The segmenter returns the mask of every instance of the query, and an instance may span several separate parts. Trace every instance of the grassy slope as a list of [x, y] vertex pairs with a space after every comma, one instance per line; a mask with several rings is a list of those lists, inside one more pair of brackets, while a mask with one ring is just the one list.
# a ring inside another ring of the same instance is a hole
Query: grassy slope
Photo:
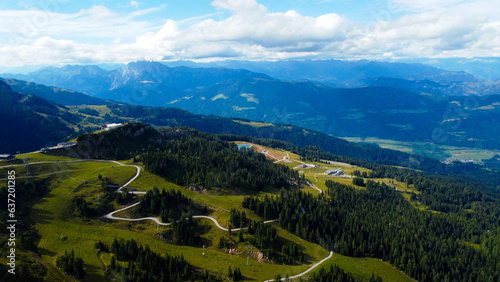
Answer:
[[[167, 244], [159, 240], [157, 226], [150, 222], [132, 223], [113, 221], [87, 220], [71, 217], [68, 207], [73, 197], [78, 194], [83, 195], [89, 203], [97, 200], [99, 185], [97, 179], [99, 174], [112, 179], [115, 183], [123, 184], [135, 174], [135, 167], [121, 167], [111, 163], [95, 162], [78, 162], [80, 163], [34, 164], [29, 167], [33, 174], [52, 178], [51, 192], [45, 197], [34, 205], [31, 215], [42, 238], [39, 245], [43, 260], [49, 269], [48, 280], [60, 280], [64, 277], [55, 266], [56, 256], [74, 248], [76, 256], [81, 256], [86, 263], [87, 281], [105, 281], [103, 264], [109, 264], [110, 258], [109, 254], [98, 254], [92, 245], [99, 240], [110, 245], [114, 238], [133, 239], [144, 245], [148, 244], [154, 250], [160, 253], [182, 254], [194, 266], [207, 269], [225, 276], [227, 266], [240, 267], [244, 276], [259, 281], [272, 278], [277, 273], [291, 276], [305, 271], [312, 264], [329, 255], [326, 250], [315, 244], [307, 242], [278, 227], [279, 235], [300, 245], [309, 258], [306, 264], [297, 266], [277, 265], [257, 262], [255, 258], [251, 257], [249, 266], [246, 265], [245, 243], [240, 243], [237, 248], [243, 251], [238, 255], [230, 255], [216, 247], [221, 236], [228, 236], [227, 232], [217, 229], [210, 221], [202, 219], [197, 221], [208, 231], [202, 235], [207, 246], [205, 256], [201, 256], [201, 247], [190, 247]], [[216, 217], [223, 227], [229, 222], [229, 209], [234, 208], [241, 209], [242, 195], [222, 195], [197, 193], [178, 186], [148, 172], [143, 170], [140, 177], [129, 186], [149, 191], [152, 187], [177, 189], [201, 205], [207, 204], [211, 211], [211, 216]], [[368, 258], [351, 258], [336, 254], [324, 266], [334, 263], [360, 277], [369, 278], [373, 272], [386, 280], [398, 281], [409, 280], [406, 276], [390, 265], [379, 260]], [[340, 167], [336, 165], [317, 164], [323, 167], [305, 172], [306, 177], [315, 183], [320, 189], [324, 189], [324, 176], [317, 175], [327, 169]], [[30, 161], [67, 160], [57, 156], [49, 156], [42, 154], [30, 154], [22, 157], [30, 157]], [[254, 149], [267, 150], [280, 159], [288, 153], [255, 145]], [[293, 163], [283, 163], [290, 166], [296, 166], [300, 157], [289, 153]], [[25, 173], [25, 167], [16, 167], [17, 174]], [[360, 168], [346, 166], [344, 171], [349, 172]], [[252, 212], [246, 211], [249, 218], [258, 219]], [[314, 188], [304, 188], [312, 193], [318, 193]], [[233, 232], [232, 238], [235, 239], [237, 234]], [[340, 178], [331, 178], [335, 180], [345, 180]]]
[[[227, 211], [232, 208], [236, 208], [241, 209], [241, 202], [242, 196], [225, 195], [221, 196], [210, 195], [193, 192], [174, 185], [157, 176], [144, 171], [139, 178], [131, 184], [131, 186], [145, 189], [149, 189], [153, 186], [160, 187], [180, 189], [181, 192], [201, 204], [206, 204], [208, 207], [218, 209], [211, 215], [217, 218], [221, 225], [225, 226], [229, 219], [229, 215]], [[372, 258], [355, 258], [335, 254], [325, 267], [333, 263], [337, 264], [345, 270], [350, 272], [362, 278], [369, 279], [372, 273], [382, 277], [384, 281], [401, 281], [412, 280], [404, 274], [388, 263]], [[327, 189], [324, 183], [325, 179], [329, 179], [353, 186], [351, 178], [327, 177], [319, 174], [329, 169], [341, 167], [348, 175], [355, 170], [365, 171], [369, 172], [369, 170], [364, 168], [348, 165], [331, 165], [322, 163], [308, 162], [322, 167], [321, 168], [304, 170], [307, 179], [314, 183], [317, 187], [323, 190]], [[305, 241], [282, 229], [278, 228], [280, 236], [292, 241], [298, 243], [311, 253], [318, 260], [328, 256], [328, 252], [319, 246]], [[258, 151], [267, 150], [280, 159], [287, 155], [292, 159], [292, 163], [281, 163], [293, 168], [300, 163], [300, 156], [294, 154], [286, 151], [273, 149], [259, 145], [246, 142], [234, 142], [238, 144], [251, 144], [253, 149]], [[290, 276], [298, 274], [302, 272], [302, 268], [298, 268], [280, 273], [283, 277], [287, 274]], [[406, 184], [395, 181], [393, 185], [401, 191]], [[302, 189], [313, 194], [319, 193], [315, 188], [306, 187]], [[255, 218], [252, 212], [246, 211], [250, 218]], [[375, 179], [377, 180], [389, 183], [389, 179]], [[273, 277], [268, 275], [261, 278]]]
[[[216, 228], [207, 220], [200, 220], [203, 225], [207, 225], [211, 231], [204, 236], [211, 241], [204, 257], [200, 255], [201, 247], [183, 247], [162, 243], [156, 236], [156, 225], [149, 222], [139, 223], [111, 222], [104, 222], [96, 220], [69, 219], [68, 210], [64, 208], [70, 205], [71, 198], [78, 194], [86, 195], [87, 200], [98, 190], [92, 181], [96, 179], [98, 172], [118, 183], [122, 184], [135, 172], [128, 167], [117, 167], [111, 168], [112, 164], [90, 163], [77, 163], [72, 165], [80, 168], [72, 172], [62, 170], [61, 175], [54, 180], [53, 190], [33, 207], [32, 216], [42, 237], [39, 246], [43, 260], [49, 263], [55, 263], [55, 258], [66, 250], [74, 249], [77, 256], [81, 256], [86, 261], [87, 281], [103, 281], [103, 265], [93, 246], [96, 241], [100, 240], [106, 243], [110, 244], [114, 238], [134, 239], [142, 244], [147, 244], [155, 250], [161, 253], [183, 254], [185, 258], [197, 267], [206, 268], [216, 273], [225, 273], [228, 264], [241, 267], [246, 264], [246, 258], [226, 254], [214, 247], [221, 235], [228, 234]], [[298, 273], [305, 270], [308, 266], [278, 266], [261, 263], [251, 260], [251, 266], [242, 269], [243, 275], [254, 277], [260, 280], [269, 278], [268, 273], [275, 273], [276, 269], [284, 273]], [[323, 250], [318, 255], [310, 254], [315, 262], [328, 254]], [[56, 279], [59, 274], [55, 268], [51, 268], [49, 279]], [[88, 181], [88, 184], [84, 185], [74, 179]], [[217, 260], [218, 264], [213, 264], [213, 259]], [[315, 250], [322, 249], [317, 245]], [[103, 257], [104, 263], [108, 263]]]

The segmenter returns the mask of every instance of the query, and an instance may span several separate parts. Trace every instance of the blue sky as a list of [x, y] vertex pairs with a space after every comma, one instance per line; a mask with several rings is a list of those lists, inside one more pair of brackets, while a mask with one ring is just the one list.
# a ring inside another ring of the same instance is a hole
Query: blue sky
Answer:
[[139, 60], [184, 60], [207, 61], [229, 59], [262, 60], [274, 60], [295, 58], [404, 60], [417, 58], [490, 57], [500, 57], [500, 8], [496, 0], [381, 0], [367, 1], [345, 0], [246, 0], [126, 1], [99, 0], [84, 1], [52, 0], [0, 1], [0, 69], [28, 66], [74, 64], [124, 63]]
[[[131, 1], [127, 3], [127, 1], [68, 1], [64, 0], [56, 1], [53, 0], [45, 1], [25, 0], [27, 1], [3, 1], [0, 4], [0, 9], [7, 10], [44, 9], [56, 10], [62, 13], [76, 13], [83, 9], [87, 9], [94, 5], [102, 5], [114, 11], [124, 13], [128, 13], [138, 9], [144, 9], [162, 7], [161, 11], [147, 15], [149, 20], [160, 21], [168, 19], [181, 20], [188, 18], [211, 14], [217, 12], [211, 4], [211, 1], [203, 0], [171, 1]], [[288, 1], [267, 0], [258, 2], [266, 7], [271, 12], [281, 12], [290, 10], [294, 10], [304, 15], [313, 16], [319, 16], [325, 13], [325, 11], [337, 13], [362, 20], [370, 19], [372, 11], [386, 8], [388, 2], [379, 0], [369, 1], [337, 0], [298, 0]]]

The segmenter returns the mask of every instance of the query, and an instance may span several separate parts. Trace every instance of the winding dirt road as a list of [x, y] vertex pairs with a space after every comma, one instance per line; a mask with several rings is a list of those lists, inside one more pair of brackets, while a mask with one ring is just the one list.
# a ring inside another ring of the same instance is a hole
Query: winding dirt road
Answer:
[[[301, 277], [308, 273], [323, 263], [329, 259], [333, 256], [333, 251], [330, 251], [330, 252], [329, 256], [315, 264], [305, 271], [299, 274], [292, 276], [288, 277], [288, 280], [289, 279], [293, 279]], [[274, 279], [270, 279], [263, 282], [270, 282], [274, 281]], [[281, 278], [281, 281], [285, 281], [287, 278], [285, 277], [286, 278]]]
[[[121, 166], [126, 166], [135, 167], [137, 171], [135, 175], [127, 182], [123, 185], [118, 188], [116, 192], [121, 193], [123, 188], [125, 188], [129, 185], [140, 176], [141, 170], [140, 166], [134, 165], [126, 165], [119, 162], [115, 160], [101, 160], [90, 159], [86, 160], [62, 161], [53, 161], [37, 162], [29, 163], [29, 165], [39, 164], [56, 163], [70, 163], [90, 161], [97, 162], [111, 162]], [[156, 222], [158, 225], [167, 226], [171, 225], [171, 223], [165, 223], [161, 222], [158, 218], [152, 217], [134, 218], [136, 219], [127, 218], [123, 218], [114, 216], [114, 214], [118, 213], [137, 206], [141, 202], [138, 202], [133, 204], [114, 211], [101, 217], [106, 219], [127, 221], [132, 222], [138, 221], [149, 220]], [[308, 273], [329, 259], [334, 255], [332, 250], [329, 255], [329, 256], [315, 264], [305, 271], [297, 275], [288, 278], [291, 279], [298, 278]], [[221, 226], [215, 218], [208, 216], [201, 216], [193, 216], [193, 218], [202, 218], [210, 220], [220, 229], [224, 231], [228, 231], [228, 229]], [[15, 165], [0, 166], [0, 168], [4, 167], [23, 166], [26, 164], [13, 164]], [[147, 192], [135, 191], [130, 191], [127, 193], [140, 194], [144, 194]], [[280, 221], [277, 219], [262, 222], [265, 224]], [[231, 230], [233, 231], [238, 231], [243, 229], [248, 229], [248, 227], [241, 228], [237, 228]], [[307, 183], [312, 187], [322, 192], [321, 190], [310, 183]], [[271, 279], [264, 282], [270, 282], [275, 279]], [[287, 278], [283, 278], [281, 280], [283, 281]]]
[[[135, 206], [141, 202], [136, 203], [131, 205], [112, 212], [102, 217], [104, 218], [116, 220], [133, 221], [151, 220], [155, 222], [160, 225], [167, 226], [172, 224], [170, 223], [163, 223], [158, 219], [154, 217], [147, 217], [134, 219], [115, 217], [113, 214], [126, 210]], [[333, 251], [331, 251], [328, 257], [327, 257], [315, 264], [305, 271], [299, 274], [289, 277], [289, 279], [293, 279], [301, 277], [305, 275], [329, 259], [333, 256]], [[125, 166], [133, 166], [137, 168], [137, 172], [135, 176], [116, 191], [119, 192], [124, 188], [134, 181], [140, 174], [140, 167], [133, 165], [124, 165], [116, 161], [111, 161], [120, 165]], [[215, 218], [207, 216], [203, 216], [193, 216], [193, 218], [202, 218], [210, 220], [220, 229], [224, 231], [228, 231], [228, 229], [221, 226]], [[322, 194], [322, 190], [321, 190], [308, 181], [308, 185], [316, 189]], [[265, 224], [279, 221], [279, 219], [275, 219], [262, 222]], [[231, 230], [236, 231], [248, 229], [248, 227], [241, 228], [237, 228]], [[146, 192], [135, 192], [135, 194], [143, 194]], [[265, 281], [266, 282], [272, 282], [273, 279]], [[283, 278], [281, 280], [283, 281], [287, 278]]]

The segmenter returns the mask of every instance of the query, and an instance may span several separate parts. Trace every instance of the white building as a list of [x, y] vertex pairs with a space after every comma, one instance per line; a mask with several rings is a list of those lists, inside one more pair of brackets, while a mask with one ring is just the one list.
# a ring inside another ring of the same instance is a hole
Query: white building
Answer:
[[120, 123], [109, 123], [111, 124], [106, 124], [102, 126], [102, 129], [107, 130], [108, 130], [120, 127], [124, 124]]
[[0, 154], [0, 160], [11, 160], [15, 159], [15, 156], [10, 154]]
[[344, 173], [341, 168], [340, 168], [333, 170], [334, 169], [330, 170], [328, 170], [324, 173], [327, 175], [331, 175], [336, 176], [344, 175]]

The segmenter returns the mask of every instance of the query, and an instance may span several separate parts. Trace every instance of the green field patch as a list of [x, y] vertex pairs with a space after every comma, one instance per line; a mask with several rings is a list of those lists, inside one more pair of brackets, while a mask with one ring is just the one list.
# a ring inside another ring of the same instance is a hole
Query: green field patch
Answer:
[[461, 242], [466, 245], [471, 247], [477, 250], [481, 250], [481, 245], [479, 244], [466, 241], [464, 241], [462, 240]]
[[[296, 161], [300, 160], [300, 156], [284, 150], [282, 149], [275, 149], [260, 145], [248, 142], [242, 141], [235, 141], [234, 143], [238, 145], [252, 145], [251, 149], [255, 150], [260, 153], [264, 151], [266, 151], [270, 153], [268, 154], [263, 154], [270, 159], [274, 160], [278, 159], [280, 160], [284, 158], [285, 157], [289, 158], [292, 161]], [[290, 163], [283, 163], [288, 165]]]
[[80, 159], [64, 156], [56, 155], [40, 153], [28, 153], [24, 154], [16, 155], [16, 159], [20, 159], [27, 158], [27, 162], [30, 163], [36, 162], [57, 161], [73, 161], [78, 160]]
[[222, 100], [228, 99], [228, 97], [221, 93], [222, 94], [219, 94], [211, 98], [212, 101], [215, 101], [219, 99], [224, 99]]
[[[382, 278], [382, 281], [415, 281], [399, 270], [390, 264], [381, 260], [372, 258], [357, 258], [345, 256], [336, 253], [335, 252], [331, 258], [322, 265], [327, 271], [331, 265], [338, 265], [342, 269], [364, 280], [369, 280], [373, 273], [374, 275]], [[318, 272], [321, 267], [319, 267], [313, 271]]]
[[246, 98], [247, 103], [248, 102], [252, 102], [258, 104], [259, 104], [259, 101], [256, 97], [255, 99], [255, 94], [247, 93], [243, 93], [239, 95], [245, 98]]
[[366, 116], [365, 115], [365, 114], [360, 112], [356, 112], [356, 113], [347, 114], [344, 116], [340, 118], [345, 119], [353, 119], [355, 120], [360, 119]]
[[257, 122], [251, 121], [249, 122], [235, 119], [234, 122], [238, 122], [238, 123], [246, 125], [250, 125], [250, 126], [258, 128], [262, 127], [273, 126], [273, 124], [269, 123], [261, 122]]

